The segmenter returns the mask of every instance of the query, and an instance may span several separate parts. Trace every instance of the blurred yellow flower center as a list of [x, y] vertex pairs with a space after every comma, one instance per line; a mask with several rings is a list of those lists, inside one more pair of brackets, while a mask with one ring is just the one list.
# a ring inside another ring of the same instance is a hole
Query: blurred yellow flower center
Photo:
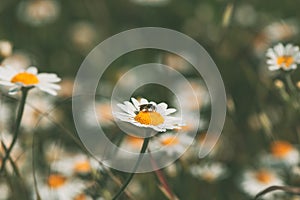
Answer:
[[142, 124], [148, 125], [152, 125], [156, 126], [162, 124], [164, 122], [164, 118], [158, 112], [152, 111], [151, 112], [147, 111], [146, 112], [140, 111], [134, 118], [134, 120]]
[[29, 73], [25, 72], [21, 72], [23, 73], [20, 73], [14, 76], [11, 80], [12, 83], [23, 83], [25, 85], [33, 85], [39, 83], [39, 81], [36, 75]]
[[271, 144], [271, 153], [276, 157], [281, 158], [286, 156], [293, 148], [293, 146], [289, 143], [285, 141], [276, 141]]
[[144, 139], [136, 137], [131, 136], [127, 136], [129, 137], [126, 137], [126, 141], [132, 146], [138, 148], [140, 148], [142, 146]]
[[75, 172], [83, 173], [87, 173], [87, 172], [91, 171], [91, 166], [89, 162], [90, 161], [85, 160], [87, 161], [82, 161], [75, 164], [74, 169]]
[[74, 199], [75, 200], [86, 200], [87, 199], [85, 195], [86, 194], [81, 194], [77, 195]]
[[49, 176], [48, 179], [48, 186], [51, 188], [58, 188], [65, 184], [66, 180], [66, 177], [65, 177], [61, 175], [55, 174], [53, 174]]
[[294, 60], [292, 56], [281, 56], [277, 58], [277, 64], [280, 65], [285, 65], [283, 66], [288, 67], [293, 64]]
[[175, 137], [168, 137], [164, 138], [161, 142], [163, 145], [167, 146], [171, 145], [170, 146], [178, 144], [179, 142], [178, 138], [174, 136]]
[[272, 180], [272, 174], [268, 173], [270, 172], [264, 171], [263, 170], [258, 172], [255, 174], [256, 179], [261, 183], [266, 184], [270, 183]]
[[207, 172], [203, 174], [203, 179], [207, 181], [208, 182], [212, 182], [216, 179], [216, 175], [212, 172]]

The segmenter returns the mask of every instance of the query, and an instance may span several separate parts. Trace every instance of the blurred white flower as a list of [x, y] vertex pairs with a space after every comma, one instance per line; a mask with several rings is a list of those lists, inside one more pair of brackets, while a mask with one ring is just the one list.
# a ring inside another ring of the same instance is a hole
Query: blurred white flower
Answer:
[[143, 138], [135, 137], [134, 136], [126, 135], [123, 140], [120, 147], [121, 148], [125, 150], [130, 152], [139, 153], [142, 147], [144, 140]]
[[95, 27], [94, 25], [88, 22], [82, 21], [80, 22], [78, 22], [72, 25], [69, 31], [70, 37], [71, 42], [75, 49], [84, 54], [90, 51], [97, 43], [101, 36], [101, 33], [99, 37], [99, 32]]
[[9, 66], [4, 66], [6, 67], [0, 67], [0, 85], [10, 86], [11, 87], [9, 91], [10, 94], [14, 94], [19, 91], [22, 87], [35, 87], [39, 89], [52, 95], [56, 95], [58, 93], [55, 91], [60, 89], [60, 85], [55, 84], [61, 80], [56, 74], [52, 73], [39, 73], [38, 75], [38, 71], [36, 67], [29, 67], [29, 68], [25, 70], [21, 70], [15, 69]]
[[20, 2], [20, 3], [18, 7], [18, 16], [20, 20], [29, 25], [34, 26], [38, 26], [53, 22], [54, 21], [58, 18], [60, 11], [60, 6], [58, 2], [54, 0], [27, 0]]
[[91, 106], [93, 105], [88, 105], [83, 115], [83, 120], [87, 122], [86, 123], [92, 126], [98, 126], [98, 122], [96, 125], [95, 122], [90, 118], [95, 115], [94, 110], [95, 109], [97, 119], [101, 126], [105, 127], [113, 124], [113, 117], [112, 113], [111, 104], [110, 102], [106, 100], [101, 100], [103, 101], [99, 101], [95, 102], [95, 107]]
[[[200, 109], [205, 106], [209, 105], [210, 101], [210, 99], [208, 91], [204, 84], [204, 83], [199, 80], [195, 79], [191, 79], [189, 80], [191, 88], [193, 89], [193, 93], [189, 92], [189, 88], [185, 88], [188, 86], [184, 85], [180, 85], [182, 84], [177, 85], [178, 91], [181, 91], [176, 95], [176, 99], [174, 99], [174, 101], [177, 105], [177, 98], [179, 101], [180, 100], [178, 107], [180, 105], [182, 110], [195, 111], [198, 109]], [[192, 101], [192, 100], [196, 98], [196, 101]]]
[[168, 156], [169, 154], [170, 156], [175, 155], [179, 155], [183, 153], [187, 148], [187, 147], [193, 143], [193, 138], [183, 132], [181, 132], [176, 134], [172, 133], [168, 133], [159, 135], [157, 138], [155, 138], [152, 144], [150, 144], [151, 151], [155, 151], [157, 150], [166, 152]]
[[276, 42], [289, 39], [299, 33], [299, 29], [297, 21], [293, 20], [285, 20], [287, 21], [274, 22], [269, 25], [265, 27], [264, 31], [265, 33], [268, 37], [271, 42]]
[[[42, 95], [39, 95], [35, 94], [30, 96], [27, 99], [27, 104], [25, 107], [23, 115], [24, 115], [23, 119], [22, 120], [21, 126], [27, 130], [31, 130], [37, 126], [39, 128], [48, 128], [52, 124], [52, 120], [55, 120], [55, 122], [59, 122], [60, 116], [57, 110], [54, 110], [54, 104], [52, 100], [52, 99], [45, 97], [46, 98], [41, 98]], [[51, 119], [48, 118], [51, 117]]]
[[74, 155], [70, 155], [67, 157], [63, 157], [56, 161], [51, 164], [51, 169], [64, 175], [69, 176], [77, 174], [79, 174], [83, 175], [92, 173], [95, 170], [101, 170], [102, 168], [97, 161], [85, 155], [81, 154], [76, 154]]
[[159, 132], [164, 132], [168, 129], [180, 128], [182, 123], [180, 118], [168, 116], [173, 113], [177, 110], [173, 108], [168, 108], [168, 105], [165, 103], [161, 103], [157, 104], [153, 101], [149, 102], [149, 101], [143, 98], [139, 101], [134, 98], [131, 98], [132, 103], [126, 100], [123, 104], [117, 104], [122, 110], [122, 112], [116, 112], [112, 114], [120, 120], [131, 123], [134, 125], [141, 127], [151, 128]]
[[[245, 4], [238, 6], [236, 9], [234, 17], [235, 19], [240, 25], [245, 26], [250, 26], [254, 25], [257, 20], [257, 13], [254, 7], [250, 4]], [[246, 16], [248, 17], [243, 17]]]
[[270, 148], [270, 154], [266, 155], [264, 158], [263, 156], [263, 160], [266, 161], [271, 164], [280, 164], [280, 163], [288, 165], [297, 165], [299, 162], [299, 156], [300, 156], [298, 151], [293, 145], [286, 141], [278, 140], [273, 142], [272, 141]]
[[[63, 175], [56, 173], [52, 173], [44, 180], [38, 180], [38, 187], [39, 193], [42, 199], [45, 200], [62, 200], [60, 199], [67, 200], [75, 200], [73, 199], [82, 192], [85, 188], [85, 187], [84, 183], [78, 180], [74, 179], [70, 179], [67, 177]], [[36, 196], [35, 194], [34, 197]]]
[[[261, 169], [259, 170], [246, 170], [243, 175], [242, 180], [240, 184], [242, 190], [249, 195], [253, 197], [259, 193], [260, 192], [269, 187], [274, 185], [278, 185], [279, 186], [284, 184], [283, 180], [276, 173], [276, 172], [270, 169]], [[281, 192], [272, 192], [263, 196], [263, 199], [274, 199], [274, 196], [279, 195], [277, 194]]]
[[221, 180], [226, 177], [227, 173], [228, 173], [227, 169], [224, 164], [217, 162], [213, 162], [215, 163], [206, 163], [202, 165], [201, 164], [197, 165], [192, 165], [190, 168], [190, 173], [195, 177], [208, 182], [214, 182], [220, 180]]
[[274, 71], [272, 70], [277, 70], [282, 69], [286, 71], [292, 70], [297, 68], [297, 64], [299, 64], [300, 62], [300, 56], [299, 47], [291, 44], [287, 44], [286, 46], [280, 43], [273, 47], [274, 48], [269, 48], [266, 54], [267, 58], [268, 56], [267, 63], [269, 66], [269, 70]]
[[11, 55], [12, 53], [12, 48], [13, 48], [11, 43], [8, 41], [4, 40], [0, 40], [0, 56], [3, 57], [7, 57]]
[[31, 61], [30, 57], [32, 57], [27, 53], [20, 51], [13, 51], [15, 52], [11, 55], [7, 57], [2, 61], [1, 65], [5, 66], [9, 66], [15, 69], [25, 69], [26, 67], [31, 65]]
[[0, 198], [0, 200], [5, 200], [9, 199], [10, 193], [10, 189], [8, 185], [6, 184], [8, 183], [2, 182], [0, 184], [0, 195], [1, 193]]

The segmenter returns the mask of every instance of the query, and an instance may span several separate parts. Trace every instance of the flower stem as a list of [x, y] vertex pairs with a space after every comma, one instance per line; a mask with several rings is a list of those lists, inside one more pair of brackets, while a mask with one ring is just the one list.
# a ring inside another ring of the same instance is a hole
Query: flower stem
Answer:
[[285, 78], [286, 80], [287, 85], [289, 89], [292, 93], [296, 93], [297, 91], [297, 90], [293, 82], [290, 74], [286, 74]]
[[22, 91], [22, 95], [18, 110], [16, 121], [16, 125], [13, 137], [13, 139], [10, 146], [9, 147], [6, 152], [6, 154], [2, 161], [2, 165], [0, 171], [0, 173], [2, 173], [5, 167], [7, 159], [10, 157], [10, 154], [17, 140], [19, 133], [19, 131], [23, 114], [25, 106], [27, 96], [28, 92], [31, 88], [26, 88], [24, 87], [20, 90]]
[[149, 143], [150, 137], [146, 137], [148, 138], [145, 138], [141, 149], [140, 154], [136, 163], [133, 169], [133, 171], [129, 176], [126, 181], [118, 192], [112, 199], [114, 200], [118, 199], [118, 198], [123, 192], [131, 181], [134, 175], [135, 175], [135, 171], [136, 171], [143, 157], [144, 153], [145, 153]]

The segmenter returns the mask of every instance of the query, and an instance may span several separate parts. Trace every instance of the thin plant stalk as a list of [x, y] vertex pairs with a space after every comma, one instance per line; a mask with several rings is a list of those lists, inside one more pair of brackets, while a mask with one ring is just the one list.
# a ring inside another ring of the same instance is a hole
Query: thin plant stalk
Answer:
[[2, 165], [0, 171], [0, 173], [2, 173], [5, 167], [7, 159], [10, 157], [10, 154], [13, 148], [16, 143], [17, 139], [19, 135], [19, 131], [24, 110], [27, 96], [29, 91], [32, 88], [26, 88], [24, 87], [21, 89], [22, 95], [18, 110], [16, 121], [15, 131], [14, 132], [13, 139], [10, 146], [8, 148], [6, 152], [5, 156], [2, 161]]
[[143, 144], [141, 149], [140, 154], [136, 163], [133, 169], [133, 171], [129, 176], [121, 188], [117, 193], [112, 199], [115, 200], [119, 199], [118, 198], [123, 192], [131, 181], [143, 157], [144, 153], [145, 153], [149, 143], [150, 139], [150, 137], [148, 137], [144, 139]]

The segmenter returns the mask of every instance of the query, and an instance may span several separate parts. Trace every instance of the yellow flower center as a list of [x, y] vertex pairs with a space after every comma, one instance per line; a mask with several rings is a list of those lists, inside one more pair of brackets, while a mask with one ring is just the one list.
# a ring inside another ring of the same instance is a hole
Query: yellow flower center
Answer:
[[291, 56], [281, 56], [277, 58], [277, 64], [280, 65], [285, 65], [283, 66], [288, 67], [293, 64], [294, 60], [295, 59]]
[[164, 118], [158, 112], [152, 111], [151, 112], [147, 111], [145, 112], [141, 111], [134, 117], [135, 121], [136, 121], [142, 124], [148, 125], [152, 125], [156, 126], [162, 124], [164, 122]]
[[14, 76], [11, 80], [12, 83], [23, 83], [25, 85], [34, 85], [39, 83], [39, 81], [36, 75], [29, 73], [25, 72], [21, 72], [23, 73], [20, 73]]
[[286, 156], [293, 148], [293, 146], [289, 143], [285, 141], [276, 141], [271, 144], [271, 151], [272, 155], [276, 156], [274, 157], [282, 158]]
[[142, 147], [142, 146], [144, 139], [142, 138], [135, 137], [131, 136], [127, 136], [126, 139], [127, 142], [132, 146], [136, 148], [138, 148]]
[[89, 162], [90, 161], [85, 160], [87, 161], [82, 161], [75, 164], [74, 169], [75, 172], [80, 173], [87, 173], [91, 171], [91, 166]]
[[161, 144], [167, 146], [172, 146], [178, 144], [179, 142], [178, 138], [175, 136], [169, 136], [171, 137], [167, 137], [162, 140], [161, 139]]
[[264, 170], [262, 170], [258, 172], [255, 174], [255, 176], [258, 182], [259, 181], [261, 183], [266, 184], [270, 183], [272, 180], [272, 174]]
[[61, 175], [55, 174], [53, 174], [49, 176], [47, 182], [49, 187], [52, 188], [58, 188], [65, 184], [66, 180], [66, 177], [65, 177]]
[[74, 199], [75, 200], [86, 200], [87, 199], [85, 194], [81, 194], [77, 195]]
[[203, 179], [207, 181], [208, 182], [213, 182], [216, 178], [215, 174], [212, 172], [207, 172], [203, 174]]

